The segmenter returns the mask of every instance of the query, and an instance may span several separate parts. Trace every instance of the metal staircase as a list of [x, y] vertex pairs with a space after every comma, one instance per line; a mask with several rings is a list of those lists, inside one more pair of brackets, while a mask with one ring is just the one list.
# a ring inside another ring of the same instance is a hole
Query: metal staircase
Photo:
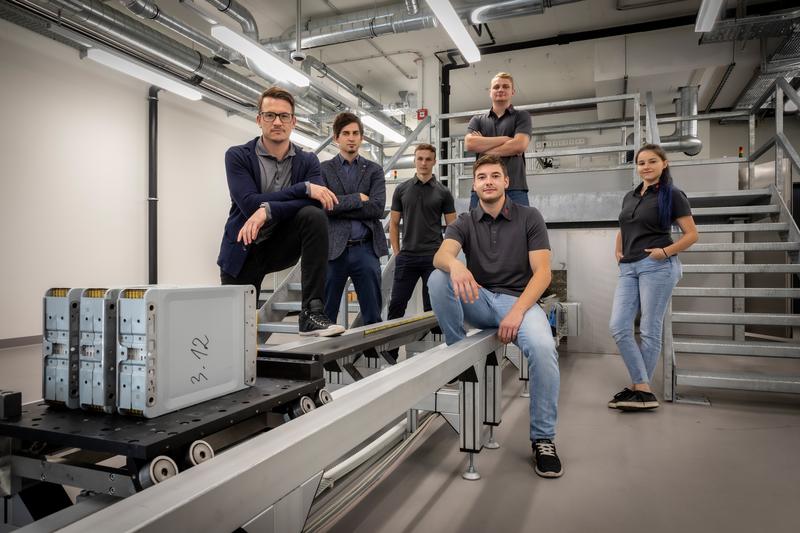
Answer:
[[[681, 400], [677, 388], [684, 386], [762, 391], [800, 393], [800, 364], [795, 375], [781, 375], [696, 369], [691, 369], [693, 356], [772, 358], [800, 358], [800, 315], [793, 313], [792, 298], [800, 298], [800, 289], [793, 288], [792, 277], [800, 272], [800, 233], [776, 188], [710, 193], [688, 194], [700, 237], [699, 242], [682, 254], [684, 278], [673, 293], [673, 301], [665, 321], [664, 396], [666, 400]], [[704, 329], [728, 329], [728, 335], [673, 335], [674, 330], [685, 324], [702, 324]], [[716, 253], [715, 263], [697, 263], [693, 258], [702, 253]], [[687, 310], [706, 307], [724, 307], [731, 306], [728, 311], [715, 310], [711, 312]], [[714, 368], [728, 366], [722, 361], [713, 361]], [[758, 306], [771, 308], [768, 312], [752, 311]], [[776, 334], [757, 333], [766, 326]]]

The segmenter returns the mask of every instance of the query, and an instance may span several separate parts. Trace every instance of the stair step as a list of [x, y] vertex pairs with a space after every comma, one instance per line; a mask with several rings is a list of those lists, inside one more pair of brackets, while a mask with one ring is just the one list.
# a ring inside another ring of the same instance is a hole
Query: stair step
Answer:
[[686, 193], [692, 207], [697, 207], [706, 206], [712, 204], [728, 206], [735, 205], [743, 205], [752, 203], [757, 200], [768, 200], [772, 197], [770, 189], [748, 189], [746, 190], [723, 191], [703, 192], [692, 192]]
[[673, 312], [672, 317], [672, 323], [728, 324], [743, 325], [763, 325], [786, 326], [800, 326], [800, 315], [763, 313], [709, 313], [687, 312]]
[[272, 309], [278, 311], [284, 311], [291, 312], [300, 311], [302, 307], [302, 302], [298, 301], [288, 301], [286, 302], [274, 302], [272, 305]]
[[800, 393], [800, 376], [775, 376], [755, 374], [744, 374], [722, 373], [681, 369], [676, 369], [676, 385], [757, 391], [792, 393]]
[[683, 273], [800, 273], [800, 264], [683, 264]]
[[302, 284], [299, 282], [292, 282], [288, 283], [288, 290], [295, 291], [301, 291], [302, 289]]
[[682, 253], [693, 252], [734, 252], [763, 251], [787, 251], [800, 250], [800, 242], [755, 242], [753, 243], [696, 243]]
[[694, 297], [733, 297], [756, 298], [800, 298], [800, 289], [772, 288], [718, 288], [696, 287], [676, 287], [673, 291], [673, 296]]
[[274, 333], [298, 333], [299, 325], [294, 322], [268, 322], [264, 323], [258, 324], [258, 332], [263, 333], [263, 332]]
[[789, 227], [788, 223], [775, 222], [777, 223], [741, 223], [719, 224], [705, 224], [697, 225], [697, 229], [699, 233], [715, 233], [740, 232], [788, 231]]
[[751, 205], [747, 206], [735, 206], [713, 207], [702, 207], [692, 208], [692, 215], [696, 217], [703, 216], [720, 216], [729, 215], [733, 216], [740, 215], [769, 214], [780, 213], [780, 208], [776, 205]]
[[746, 342], [727, 340], [700, 340], [688, 338], [676, 338], [673, 343], [674, 351], [703, 354], [732, 355], [738, 355], [785, 358], [800, 358], [800, 345], [776, 342]]

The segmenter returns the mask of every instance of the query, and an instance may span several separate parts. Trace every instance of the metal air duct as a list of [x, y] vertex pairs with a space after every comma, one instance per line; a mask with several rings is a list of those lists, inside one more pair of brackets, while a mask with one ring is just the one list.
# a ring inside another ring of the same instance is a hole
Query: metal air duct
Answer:
[[[373, 38], [381, 35], [402, 33], [436, 27], [437, 23], [433, 14], [427, 9], [418, 9], [416, 13], [410, 13], [405, 2], [382, 8], [363, 10], [336, 16], [309, 20], [306, 24], [306, 31], [300, 35], [303, 49]], [[501, 2], [493, 2], [489, 3], [473, 1], [464, 6], [457, 8], [459, 15], [468, 20], [473, 21], [473, 13], [483, 22], [526, 15], [541, 14], [546, 7], [575, 2], [580, 0], [509, 0]], [[274, 50], [286, 52], [294, 50], [296, 45], [295, 30], [289, 30], [280, 37], [262, 41]]]
[[[661, 146], [665, 151], [682, 152], [690, 157], [699, 154], [702, 149], [702, 142], [698, 135], [698, 121], [695, 119], [676, 123], [675, 132], [671, 135], [661, 137]], [[687, 116], [693, 116], [698, 114], [698, 86], [685, 86], [679, 88], [679, 97], [674, 100], [676, 115], [680, 117]]]

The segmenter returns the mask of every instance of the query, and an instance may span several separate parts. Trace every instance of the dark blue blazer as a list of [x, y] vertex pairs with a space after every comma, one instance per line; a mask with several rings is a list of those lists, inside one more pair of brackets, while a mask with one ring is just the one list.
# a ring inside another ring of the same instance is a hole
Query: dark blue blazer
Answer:
[[[376, 163], [360, 157], [356, 192], [348, 192], [343, 185], [346, 179], [339, 157], [321, 163], [321, 167], [324, 183], [337, 197], [339, 203], [329, 213], [329, 241], [328, 260], [335, 259], [341, 255], [346, 246], [351, 227], [350, 220], [359, 219], [371, 230], [373, 251], [378, 258], [388, 254], [387, 241], [381, 220], [384, 215], [386, 198], [385, 179], [383, 169]], [[360, 193], [367, 195], [370, 199], [364, 203], [360, 198]]]
[[260, 136], [247, 143], [229, 148], [225, 155], [225, 163], [228, 186], [231, 198], [231, 206], [224, 230], [217, 263], [223, 271], [232, 276], [238, 276], [248, 254], [248, 248], [236, 240], [238, 233], [245, 223], [263, 202], [269, 202], [271, 217], [276, 223], [292, 218], [301, 208], [310, 205], [321, 207], [319, 203], [307, 197], [305, 181], [323, 186], [318, 158], [314, 153], [302, 151], [296, 144], [289, 187], [282, 190], [266, 193], [261, 191], [260, 167], [255, 148]]

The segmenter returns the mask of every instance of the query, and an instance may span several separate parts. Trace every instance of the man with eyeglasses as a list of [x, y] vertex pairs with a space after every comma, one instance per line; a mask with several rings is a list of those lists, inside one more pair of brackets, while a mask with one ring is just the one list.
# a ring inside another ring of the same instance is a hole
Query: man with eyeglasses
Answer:
[[258, 103], [259, 112], [256, 119], [263, 135], [243, 145], [231, 147], [225, 154], [227, 181], [232, 202], [225, 227], [217, 263], [220, 267], [222, 284], [254, 285], [258, 296], [264, 275], [291, 267], [301, 258], [302, 309], [299, 319], [299, 335], [330, 336], [342, 333], [344, 328], [331, 322], [325, 314], [323, 301], [326, 275], [326, 256], [319, 251], [328, 249], [327, 216], [321, 208], [329, 210], [338, 204], [338, 198], [322, 183], [319, 160], [315, 154], [303, 151], [289, 140], [296, 123], [293, 95], [280, 87], [271, 87], [262, 93]]
[[333, 123], [333, 138], [339, 147], [339, 155], [322, 163], [322, 174], [326, 184], [337, 196], [339, 202], [328, 209], [329, 221], [330, 246], [328, 250], [328, 277], [325, 290], [326, 297], [325, 312], [332, 320], [336, 320], [342, 296], [348, 277], [352, 279], [357, 296], [364, 325], [380, 322], [382, 301], [381, 286], [380, 257], [388, 254], [388, 246], [381, 220], [385, 209], [385, 179], [381, 166], [360, 156], [358, 152], [363, 139], [363, 126], [359, 117], [347, 111], [336, 116]]

